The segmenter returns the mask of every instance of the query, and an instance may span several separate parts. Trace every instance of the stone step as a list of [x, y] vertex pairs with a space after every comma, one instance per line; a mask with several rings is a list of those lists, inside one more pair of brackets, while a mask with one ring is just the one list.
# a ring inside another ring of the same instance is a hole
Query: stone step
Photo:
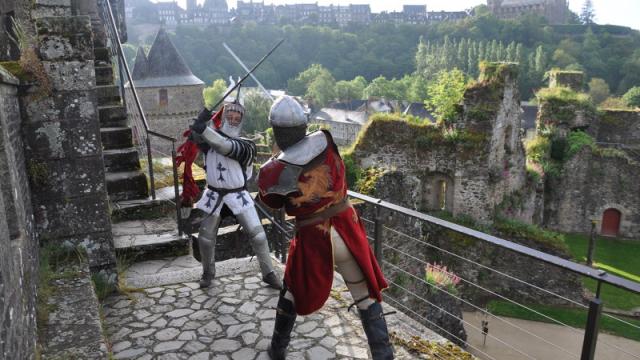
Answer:
[[108, 106], [99, 106], [98, 108], [101, 127], [126, 127], [128, 122], [127, 113], [125, 108], [121, 105], [110, 105]]
[[118, 149], [104, 150], [103, 152], [105, 168], [106, 172], [114, 172], [127, 171], [140, 170], [139, 154], [135, 148], [128, 148], [126, 149]]
[[98, 86], [105, 85], [114, 85], [113, 68], [112, 66], [96, 66], [95, 69], [96, 78], [96, 82]]
[[148, 197], [148, 185], [146, 175], [139, 170], [137, 171], [132, 171], [109, 173], [111, 172], [106, 173], [106, 182], [110, 201], [113, 202], [124, 200], [145, 199]]
[[114, 149], [122, 149], [129, 148], [133, 147], [132, 137], [132, 133], [131, 128], [127, 127], [105, 127], [100, 129], [103, 149], [107, 150]]
[[100, 86], [96, 86], [98, 102], [99, 105], [116, 105], [121, 103], [121, 99], [119, 89], [119, 87], [115, 85], [102, 85]]
[[109, 49], [110, 48], [102, 47], [94, 47], [94, 56], [96, 61], [105, 61], [110, 62], [111, 60], [111, 53]]

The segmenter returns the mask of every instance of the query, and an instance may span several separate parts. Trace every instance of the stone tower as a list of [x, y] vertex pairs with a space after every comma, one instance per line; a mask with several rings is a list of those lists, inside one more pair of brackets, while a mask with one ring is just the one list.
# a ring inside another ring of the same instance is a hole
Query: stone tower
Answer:
[[[132, 76], [151, 129], [178, 139], [182, 139], [182, 134], [188, 127], [191, 121], [203, 107], [202, 92], [204, 88], [204, 82], [195, 76], [191, 71], [183, 58], [178, 52], [165, 30], [161, 28], [158, 32], [148, 55], [139, 47]], [[163, 149], [170, 151], [170, 144], [169, 147]]]

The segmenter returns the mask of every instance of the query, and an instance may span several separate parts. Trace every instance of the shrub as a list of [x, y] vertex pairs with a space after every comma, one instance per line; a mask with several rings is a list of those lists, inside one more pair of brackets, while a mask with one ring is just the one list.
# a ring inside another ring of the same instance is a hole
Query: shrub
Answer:
[[635, 87], [631, 88], [623, 97], [624, 102], [629, 106], [632, 107], [640, 107], [640, 87]]
[[444, 288], [448, 292], [453, 294], [457, 294], [456, 286], [460, 283], [461, 278], [449, 271], [446, 266], [442, 265], [428, 263], [425, 269], [425, 279], [428, 284], [432, 285], [433, 288]]
[[591, 148], [592, 150], [595, 149], [596, 144], [594, 139], [588, 134], [582, 131], [573, 131], [568, 135], [567, 139], [567, 143], [565, 159], [569, 159], [576, 155], [583, 147], [587, 146]]

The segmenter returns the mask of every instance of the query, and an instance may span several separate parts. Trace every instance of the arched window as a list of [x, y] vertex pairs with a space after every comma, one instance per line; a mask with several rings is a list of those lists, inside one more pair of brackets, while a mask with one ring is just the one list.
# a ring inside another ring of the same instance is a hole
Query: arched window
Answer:
[[438, 200], [437, 202], [439, 210], [446, 210], [447, 208], [447, 182], [444, 180], [440, 180], [438, 183], [438, 189], [437, 187], [438, 195]]
[[622, 215], [620, 211], [614, 208], [610, 208], [604, 211], [602, 219], [601, 234], [605, 236], [617, 236], [619, 232], [620, 228], [621, 216]]
[[164, 108], [168, 106], [168, 94], [166, 89], [160, 89], [159, 92], [159, 107]]

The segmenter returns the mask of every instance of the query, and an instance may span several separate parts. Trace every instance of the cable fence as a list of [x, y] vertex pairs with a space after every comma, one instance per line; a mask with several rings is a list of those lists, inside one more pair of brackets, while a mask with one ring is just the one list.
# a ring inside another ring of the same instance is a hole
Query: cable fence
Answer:
[[[566, 254], [547, 243], [535, 244], [519, 238], [512, 242], [386, 202], [353, 192], [348, 193], [355, 200], [377, 258], [390, 284], [385, 294], [385, 301], [481, 359], [595, 359], [607, 359], [640, 359], [640, 344], [624, 338], [640, 340], [640, 333], [636, 333], [640, 322], [619, 315], [603, 313], [603, 300], [599, 291], [602, 284], [618, 287], [630, 293], [640, 293], [640, 284], [568, 260]], [[618, 337], [599, 334], [600, 326], [607, 322], [616, 324]], [[582, 277], [596, 280], [599, 285], [595, 294], [583, 291]]]

